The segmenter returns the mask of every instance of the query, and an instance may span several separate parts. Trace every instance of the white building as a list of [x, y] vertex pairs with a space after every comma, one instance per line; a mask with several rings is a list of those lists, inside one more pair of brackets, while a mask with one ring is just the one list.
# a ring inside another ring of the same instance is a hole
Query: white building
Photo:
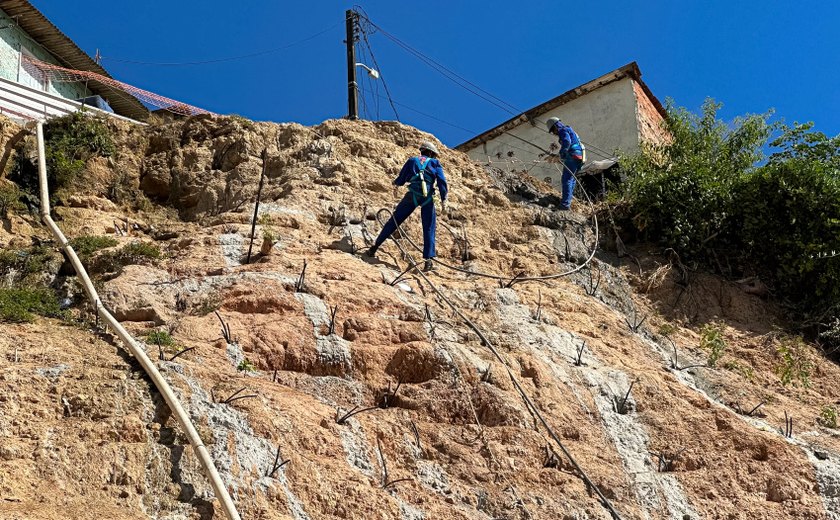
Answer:
[[[148, 117], [149, 111], [139, 100], [129, 94], [94, 80], [83, 82], [53, 82], [36, 68], [30, 65], [26, 58], [33, 58], [45, 63], [75, 70], [92, 72], [110, 79], [108, 72], [83, 51], [27, 0], [0, 0], [0, 113], [14, 119], [40, 119], [74, 112], [83, 108], [100, 113], [113, 112], [120, 116], [141, 120]], [[84, 5], [80, 3], [79, 9], [83, 11]]]
[[458, 150], [467, 153], [473, 160], [509, 170], [525, 170], [535, 177], [559, 185], [560, 172], [552, 165], [540, 160], [545, 153], [530, 143], [553, 152], [558, 149], [557, 138], [547, 132], [545, 122], [549, 117], [556, 116], [575, 130], [587, 148], [587, 163], [613, 157], [616, 151], [631, 153], [638, 151], [642, 141], [661, 141], [665, 135], [661, 125], [666, 114], [662, 105], [642, 80], [638, 65], [634, 62], [620, 68], [564, 93], [525, 112], [457, 146]]

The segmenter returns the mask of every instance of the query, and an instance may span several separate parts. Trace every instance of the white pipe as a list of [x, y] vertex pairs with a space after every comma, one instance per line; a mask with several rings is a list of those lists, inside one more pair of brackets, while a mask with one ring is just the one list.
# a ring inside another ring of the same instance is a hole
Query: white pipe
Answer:
[[139, 362], [165, 400], [189, 440], [226, 515], [229, 520], [242, 520], [208, 452], [185, 410], [177, 399], [171, 388], [142, 348], [142, 344], [134, 339], [103, 305], [84, 267], [62, 232], [50, 216], [50, 208], [43, 131], [43, 123], [39, 120], [36, 125], [40, 190], [41, 196], [41, 217], [63, 248], [81, 281], [86, 292], [97, 313], [116, 333]]

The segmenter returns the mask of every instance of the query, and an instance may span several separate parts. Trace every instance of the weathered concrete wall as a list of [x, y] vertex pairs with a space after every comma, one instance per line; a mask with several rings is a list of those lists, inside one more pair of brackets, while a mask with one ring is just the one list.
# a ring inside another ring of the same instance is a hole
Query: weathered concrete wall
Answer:
[[664, 119], [660, 113], [653, 104], [642, 87], [638, 82], [633, 81], [634, 94], [636, 98], [638, 129], [641, 141], [646, 142], [662, 142], [668, 139], [668, 134], [663, 127]]
[[[563, 122], [572, 126], [587, 146], [587, 161], [603, 159], [604, 153], [594, 149], [596, 147], [610, 154], [617, 150], [631, 153], [639, 149], [639, 127], [637, 123], [636, 97], [634, 93], [634, 81], [629, 78], [623, 78], [564, 104], [542, 115], [536, 125], [525, 123], [509, 131], [514, 135], [548, 149], [553, 143], [557, 143], [557, 138], [547, 133], [544, 121], [553, 116], [559, 117]], [[493, 162], [495, 166], [507, 169], [526, 169], [533, 176], [542, 180], [548, 179], [559, 186], [560, 173], [553, 165], [544, 163], [533, 164], [541, 152], [533, 147], [511, 135], [503, 134], [467, 152], [470, 157], [479, 163]]]
[[[46, 62], [61, 65], [53, 56], [15, 24], [15, 21], [4, 12], [0, 10], [0, 27], [4, 27], [0, 32], [0, 77], [17, 82], [19, 81], [21, 47], [26, 48], [36, 59]], [[87, 93], [84, 85], [79, 83], [63, 83], [49, 82], [47, 92], [71, 99], [77, 99], [91, 94]]]

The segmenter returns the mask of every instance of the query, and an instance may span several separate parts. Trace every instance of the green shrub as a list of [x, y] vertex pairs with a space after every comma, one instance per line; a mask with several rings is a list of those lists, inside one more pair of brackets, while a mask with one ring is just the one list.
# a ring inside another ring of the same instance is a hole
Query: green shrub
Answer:
[[158, 330], [154, 330], [146, 334], [146, 343], [152, 345], [159, 345], [162, 347], [176, 347], [176, 342], [167, 331]]
[[139, 265], [151, 264], [158, 260], [162, 257], [162, 253], [156, 245], [145, 242], [136, 241], [126, 245], [119, 249], [105, 252], [97, 256], [94, 263], [91, 267], [91, 271], [95, 273], [117, 273], [121, 272], [122, 268], [128, 265]]
[[816, 160], [801, 153], [789, 156], [798, 146], [796, 137], [802, 125], [786, 130], [785, 136], [773, 142], [777, 144], [787, 143], [785, 150], [771, 157], [769, 163], [743, 180], [736, 194], [740, 204], [733, 214], [742, 225], [740, 229], [741, 248], [754, 267], [773, 283], [781, 296], [797, 303], [802, 312], [823, 313], [825, 309], [840, 306], [840, 262], [829, 258], [820, 258], [821, 254], [840, 249], [840, 148], [840, 137], [833, 146], [822, 134], [810, 135], [801, 139], [818, 140], [820, 145], [835, 147], [835, 157], [830, 160]]
[[827, 405], [822, 407], [818, 421], [822, 426], [829, 428], [836, 429], [838, 425], [838, 414], [837, 409], [833, 406]]
[[85, 259], [89, 258], [100, 250], [116, 246], [119, 242], [115, 239], [107, 236], [80, 236], [70, 240], [69, 244], [75, 251], [80, 258]]
[[723, 356], [727, 345], [722, 335], [722, 331], [719, 326], [712, 324], [706, 324], [701, 331], [701, 338], [700, 347], [704, 350], [708, 350], [707, 365], [710, 367], [715, 367], [717, 363]]
[[22, 194], [16, 184], [10, 181], [4, 179], [0, 179], [0, 217], [4, 218], [7, 217], [10, 212], [17, 212], [22, 211], [25, 207], [21, 201]]
[[62, 313], [60, 309], [56, 295], [47, 288], [23, 287], [21, 288], [0, 288], [0, 321], [17, 323], [32, 322], [36, 315], [51, 317], [60, 317]]
[[[82, 111], [51, 119], [44, 128], [45, 148], [48, 179], [51, 195], [57, 191], [71, 186], [76, 180], [90, 158], [97, 156], [111, 157], [116, 151], [116, 146], [104, 119]], [[37, 159], [33, 150], [23, 145], [18, 150], [15, 163], [9, 177], [26, 192], [37, 196], [39, 190], [38, 185]]]
[[747, 380], [752, 382], [754, 378], [754, 371], [752, 367], [748, 365], [743, 365], [736, 361], [727, 361], [724, 365], [725, 369], [739, 374]]
[[124, 259], [124, 265], [142, 263], [151, 260], [157, 260], [161, 258], [162, 253], [157, 245], [146, 242], [135, 241], [123, 247], [119, 252], [120, 257]]
[[678, 329], [673, 325], [667, 322], [662, 324], [659, 328], [658, 333], [662, 336], [669, 336], [674, 333]]
[[48, 270], [49, 263], [53, 255], [53, 250], [45, 244], [41, 244], [30, 248], [22, 249], [5, 249], [0, 252], [0, 275], [7, 275], [12, 271], [16, 271], [14, 282], [22, 282], [35, 276], [39, 276]]
[[696, 115], [683, 108], [675, 108], [669, 100], [666, 128], [674, 138], [670, 142], [658, 145], [646, 145], [640, 155], [622, 158], [621, 165], [627, 176], [625, 195], [631, 203], [632, 222], [643, 237], [673, 248], [686, 260], [711, 260], [714, 248], [731, 247], [732, 209], [736, 203], [734, 187], [762, 156], [761, 148], [768, 138], [772, 127], [766, 122], [769, 115], [754, 115], [739, 119], [731, 126], [719, 120], [716, 113], [722, 105], [707, 99], [702, 108], [702, 114]]
[[[830, 138], [819, 132], [811, 132], [811, 124], [796, 124], [790, 127], [768, 123], [769, 114], [746, 116], [728, 124], [716, 118], [720, 105], [708, 100], [699, 115], [669, 105], [666, 126], [673, 139], [663, 144], [645, 145], [638, 155], [622, 158], [621, 166], [627, 178], [617, 216], [641, 238], [659, 242], [664, 247], [673, 248], [683, 262], [694, 268], [701, 267], [735, 277], [758, 274], [779, 299], [791, 305], [797, 318], [804, 322], [827, 324], [840, 317], [840, 262], [830, 254], [840, 250], [840, 136]], [[780, 149], [761, 165], [762, 150], [768, 146]], [[828, 336], [822, 339], [829, 349], [840, 349], [840, 340]], [[771, 133], [781, 131], [780, 137], [769, 143]]]
[[800, 337], [788, 337], [782, 339], [776, 350], [779, 358], [779, 363], [776, 368], [776, 372], [784, 386], [797, 382], [806, 388], [810, 386], [810, 378], [813, 367], [806, 344]]
[[240, 371], [248, 372], [252, 372], [256, 371], [256, 367], [254, 366], [252, 362], [245, 358], [238, 364], [237, 369]]

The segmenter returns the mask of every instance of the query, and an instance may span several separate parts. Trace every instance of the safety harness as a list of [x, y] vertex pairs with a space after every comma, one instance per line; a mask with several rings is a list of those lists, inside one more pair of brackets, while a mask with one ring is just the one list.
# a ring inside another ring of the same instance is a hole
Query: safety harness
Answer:
[[582, 163], [586, 163], [586, 149], [576, 132], [569, 126], [558, 122], [557, 125], [558, 127], [562, 126], [569, 129], [570, 138], [572, 139], [569, 149], [565, 153], [571, 157], [580, 160]]
[[586, 162], [586, 151], [584, 146], [576, 132], [570, 128], [571, 132], [570, 133], [574, 140], [571, 144], [568, 152], [571, 157], [579, 160], [582, 162]]
[[434, 200], [434, 195], [431, 191], [431, 185], [435, 179], [430, 180], [428, 187], [425, 175], [425, 167], [431, 162], [431, 158], [420, 156], [418, 159], [420, 166], [419, 170], [409, 179], [409, 191], [412, 195], [415, 206], [424, 206]]

